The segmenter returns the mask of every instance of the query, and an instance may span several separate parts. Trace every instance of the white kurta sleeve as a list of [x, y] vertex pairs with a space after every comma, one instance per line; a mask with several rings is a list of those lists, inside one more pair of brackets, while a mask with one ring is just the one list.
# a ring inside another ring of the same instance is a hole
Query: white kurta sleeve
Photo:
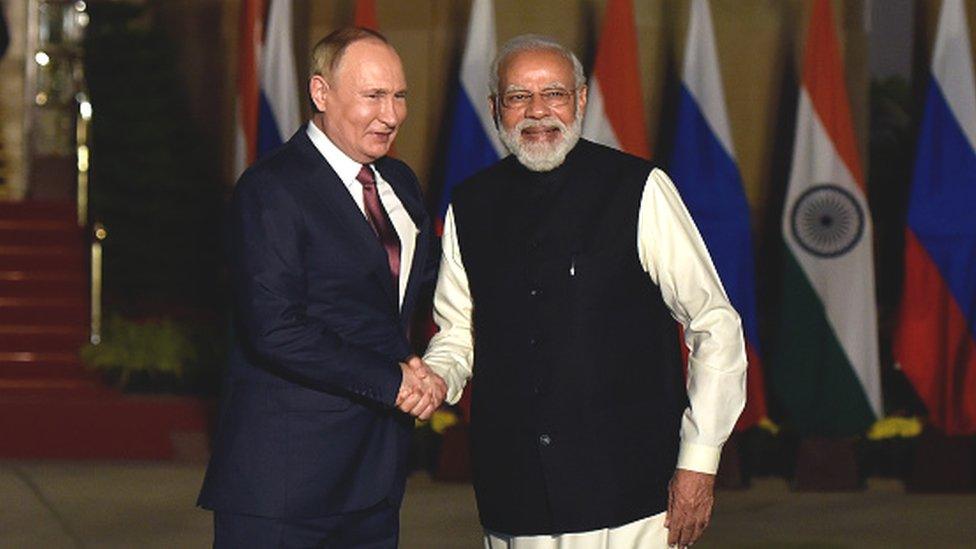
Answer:
[[677, 468], [713, 474], [717, 471], [722, 448], [746, 402], [746, 357], [740, 317], [730, 304], [703, 240], [670, 178], [662, 170], [654, 169], [649, 176], [641, 200], [638, 223], [638, 253], [643, 267], [660, 288], [664, 301], [674, 317], [684, 328], [685, 343], [690, 350], [687, 385], [690, 404], [683, 414], [680, 434], [681, 440]]
[[448, 389], [446, 401], [452, 405], [459, 400], [466, 382], [471, 378], [474, 353], [472, 329], [472, 301], [467, 276], [463, 265], [454, 222], [453, 210], [450, 206], [446, 212], [442, 241], [442, 256], [434, 298], [433, 316], [439, 330], [432, 338], [423, 359], [447, 383]]

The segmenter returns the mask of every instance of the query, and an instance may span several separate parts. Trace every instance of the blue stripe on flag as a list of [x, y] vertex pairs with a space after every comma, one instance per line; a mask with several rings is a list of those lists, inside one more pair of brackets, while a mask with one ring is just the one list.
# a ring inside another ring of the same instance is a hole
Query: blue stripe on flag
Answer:
[[454, 107], [446, 157], [444, 185], [438, 212], [439, 219], [443, 219], [450, 201], [454, 187], [467, 178], [484, 168], [498, 161], [499, 157], [469, 98], [458, 82], [457, 102]]
[[921, 129], [912, 189], [909, 204], [908, 223], [936, 265], [965, 317], [971, 334], [976, 338], [976, 223], [973, 212], [976, 201], [976, 154], [951, 110], [938, 84], [932, 79], [929, 86]]
[[668, 169], [706, 244], [730, 301], [742, 318], [745, 336], [754, 349], [759, 350], [755, 288], [755, 268], [751, 238], [750, 213], [737, 166], [710, 128], [698, 105], [684, 83], [681, 90], [673, 155]]
[[257, 159], [261, 158], [268, 152], [282, 145], [284, 141], [279, 130], [278, 125], [265, 93], [262, 89], [259, 93], [259, 111], [257, 143]]

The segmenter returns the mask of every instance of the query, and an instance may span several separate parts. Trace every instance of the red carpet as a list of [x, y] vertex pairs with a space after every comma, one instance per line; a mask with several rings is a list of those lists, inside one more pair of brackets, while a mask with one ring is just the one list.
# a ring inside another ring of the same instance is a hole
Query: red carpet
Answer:
[[127, 396], [105, 387], [82, 367], [78, 353], [89, 337], [89, 289], [88, 240], [85, 229], [77, 226], [74, 203], [29, 201], [17, 203], [0, 203], [0, 458], [203, 460], [207, 453], [209, 423], [213, 405], [200, 399], [162, 396]]
[[210, 421], [214, 407], [210, 402], [191, 397], [122, 395], [110, 390], [93, 391], [68, 388], [60, 389], [48, 388], [19, 396], [0, 396], [0, 459], [78, 459], [202, 461], [206, 459]]

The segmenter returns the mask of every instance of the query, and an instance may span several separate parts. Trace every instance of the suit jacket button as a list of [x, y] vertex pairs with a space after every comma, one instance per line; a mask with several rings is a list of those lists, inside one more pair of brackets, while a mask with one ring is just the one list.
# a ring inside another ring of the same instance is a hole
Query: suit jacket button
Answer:
[[551, 443], [551, 437], [547, 434], [544, 434], [540, 435], [539, 440], [540, 445], [544, 446], [549, 446]]

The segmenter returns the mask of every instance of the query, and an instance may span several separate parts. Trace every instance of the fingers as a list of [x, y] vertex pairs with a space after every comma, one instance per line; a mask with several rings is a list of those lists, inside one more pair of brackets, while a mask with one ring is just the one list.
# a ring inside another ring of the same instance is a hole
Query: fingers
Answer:
[[675, 509], [674, 508], [674, 490], [673, 481], [669, 484], [668, 499], [668, 503], [665, 520], [665, 528], [668, 529], [668, 538], [667, 542], [670, 547], [676, 544], [678, 540], [680, 527], [677, 526], [677, 522], [674, 518]]
[[[696, 520], [689, 516], [680, 526], [673, 531], [675, 534], [675, 540], [673, 543], [679, 547], [683, 547], [690, 546], [697, 542], [701, 537], [708, 523]], [[671, 542], [671, 532], [669, 532], [669, 545]]]
[[[431, 374], [431, 377], [424, 380], [424, 397], [421, 402], [412, 410], [411, 414], [422, 420], [426, 420], [430, 418], [443, 401], [446, 394], [446, 386], [442, 381], [439, 385], [436, 381], [441, 379], [435, 374]], [[426, 407], [421, 405], [426, 403]]]
[[713, 493], [714, 476], [705, 474], [686, 471], [678, 469], [669, 486], [669, 494], [668, 509], [665, 521], [665, 525], [668, 530], [668, 545], [683, 547], [696, 543], [701, 537], [708, 525], [714, 500]]
[[693, 544], [697, 539], [695, 532], [696, 529], [693, 523], [686, 522], [680, 530], [677, 543], [679, 547], [686, 547]]
[[447, 392], [447, 384], [440, 376], [435, 373], [417, 356], [411, 356], [406, 361], [400, 364], [403, 374], [403, 380], [396, 401], [397, 408], [406, 413], [423, 420], [429, 419], [445, 399]]
[[428, 407], [417, 416], [419, 420], [425, 421], [430, 419], [439, 406], [432, 402]]
[[415, 391], [409, 391], [402, 401], [397, 404], [397, 408], [404, 412], [409, 414], [420, 402], [423, 394]]
[[693, 544], [699, 539], [705, 527], [700, 527], [693, 517], [688, 513], [678, 504], [667, 514], [670, 521], [668, 528], [668, 542], [669, 546], [685, 547]]

